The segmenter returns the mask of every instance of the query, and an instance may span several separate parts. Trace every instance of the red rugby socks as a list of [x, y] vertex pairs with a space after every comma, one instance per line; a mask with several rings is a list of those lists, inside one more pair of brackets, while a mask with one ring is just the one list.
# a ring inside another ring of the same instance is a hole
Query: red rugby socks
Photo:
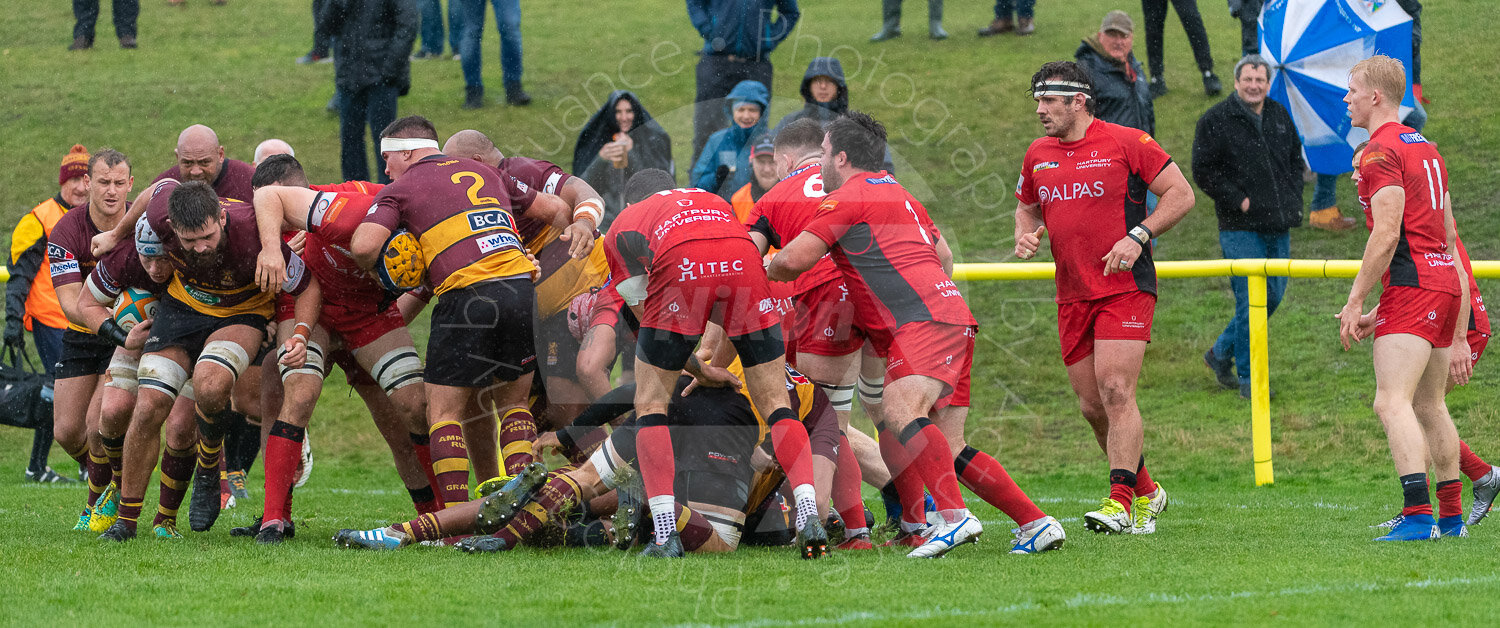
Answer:
[[999, 462], [987, 454], [967, 445], [954, 460], [954, 467], [962, 484], [982, 499], [1003, 512], [1019, 525], [1024, 525], [1046, 516], [1018, 486]]
[[1491, 465], [1472, 452], [1466, 442], [1459, 440], [1459, 461], [1460, 471], [1472, 481], [1478, 481], [1491, 471]]
[[278, 420], [272, 425], [264, 453], [265, 473], [265, 486], [263, 522], [278, 520], [284, 522], [290, 521], [290, 497], [295, 479], [296, 467], [301, 457], [302, 445], [306, 429]]

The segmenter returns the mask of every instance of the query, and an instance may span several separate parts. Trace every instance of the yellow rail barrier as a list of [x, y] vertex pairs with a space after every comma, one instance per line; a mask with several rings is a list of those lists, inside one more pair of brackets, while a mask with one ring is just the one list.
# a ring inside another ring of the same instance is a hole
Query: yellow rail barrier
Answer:
[[[1354, 278], [1359, 270], [1359, 260], [1246, 259], [1159, 261], [1155, 265], [1158, 277], [1173, 278], [1247, 276], [1249, 300], [1249, 332], [1251, 376], [1252, 442], [1255, 481], [1257, 486], [1272, 484], [1274, 480], [1271, 440], [1268, 351], [1268, 318], [1266, 304], [1266, 277], [1277, 276], [1304, 278]], [[962, 281], [1031, 280], [1049, 280], [1054, 277], [1055, 265], [1049, 262], [1019, 262], [1015, 263], [955, 263], [954, 278]], [[1475, 277], [1487, 279], [1500, 278], [1500, 261], [1475, 261], [1471, 263]]]

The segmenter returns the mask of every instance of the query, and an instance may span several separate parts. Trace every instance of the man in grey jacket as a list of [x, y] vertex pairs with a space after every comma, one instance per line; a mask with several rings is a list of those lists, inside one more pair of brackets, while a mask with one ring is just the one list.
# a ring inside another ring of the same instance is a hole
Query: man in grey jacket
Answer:
[[[1287, 258], [1289, 254], [1289, 229], [1301, 223], [1304, 163], [1301, 144], [1290, 115], [1283, 106], [1266, 96], [1269, 88], [1269, 63], [1257, 54], [1243, 58], [1234, 69], [1234, 92], [1210, 109], [1198, 120], [1193, 147], [1192, 168], [1195, 182], [1214, 201], [1220, 233], [1219, 238], [1225, 258]], [[1203, 358], [1223, 388], [1237, 389], [1248, 399], [1249, 383], [1248, 308], [1247, 278], [1231, 277], [1231, 285], [1236, 301], [1234, 317]], [[1281, 301], [1287, 282], [1286, 277], [1267, 277], [1267, 314], [1273, 313]]]

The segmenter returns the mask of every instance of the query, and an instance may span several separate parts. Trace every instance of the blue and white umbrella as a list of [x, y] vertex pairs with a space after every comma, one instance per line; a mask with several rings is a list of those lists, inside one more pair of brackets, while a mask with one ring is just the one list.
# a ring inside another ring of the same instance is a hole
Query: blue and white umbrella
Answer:
[[1288, 108], [1300, 134], [1309, 166], [1315, 172], [1330, 174], [1349, 172], [1354, 147], [1370, 137], [1366, 130], [1352, 127], [1343, 99], [1348, 87], [1348, 72], [1357, 62], [1379, 53], [1400, 60], [1406, 68], [1408, 89], [1401, 104], [1399, 115], [1404, 119], [1416, 105], [1411, 92], [1412, 18], [1393, 0], [1268, 0], [1260, 16], [1261, 54], [1271, 63], [1271, 85], [1269, 96]]

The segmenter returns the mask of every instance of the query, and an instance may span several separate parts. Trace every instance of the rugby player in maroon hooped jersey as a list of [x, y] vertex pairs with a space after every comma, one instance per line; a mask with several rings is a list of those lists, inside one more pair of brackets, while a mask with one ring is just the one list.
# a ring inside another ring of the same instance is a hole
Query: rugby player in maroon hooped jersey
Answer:
[[[1096, 532], [1146, 534], [1154, 533], [1156, 517], [1168, 506], [1167, 492], [1152, 480], [1144, 462], [1142, 420], [1135, 393], [1156, 303], [1156, 278], [1149, 241], [1176, 225], [1194, 205], [1194, 193], [1176, 164], [1148, 133], [1095, 119], [1091, 80], [1085, 70], [1071, 62], [1050, 62], [1033, 75], [1030, 85], [1045, 136], [1034, 141], [1027, 151], [1016, 193], [1015, 255], [1023, 260], [1035, 256], [1042, 236], [1048, 236], [1056, 268], [1059, 335], [1070, 384], [1109, 464], [1110, 491], [1098, 510], [1084, 514], [1086, 527]], [[1148, 189], [1160, 198], [1155, 212], [1148, 217], [1145, 202]]]
[[784, 347], [779, 318], [760, 254], [726, 200], [700, 189], [677, 189], [670, 173], [650, 168], [632, 176], [625, 189], [626, 208], [616, 217], [604, 242], [616, 291], [640, 322], [636, 356], [636, 406], [641, 473], [656, 536], [643, 552], [643, 556], [682, 557], [683, 547], [678, 533], [674, 497], [675, 460], [667, 423], [668, 402], [679, 374], [685, 369], [702, 382], [739, 384], [725, 369], [706, 365], [692, 353], [711, 324], [721, 328], [739, 356], [755, 407], [763, 409], [776, 459], [785, 471], [795, 499], [795, 525], [803, 558], [819, 558], [827, 553], [827, 533], [819, 520], [809, 433], [786, 401]]
[[[160, 423], [187, 382], [191, 367], [199, 438], [197, 466], [193, 475], [193, 492], [189, 506], [189, 526], [195, 531], [207, 531], [219, 517], [219, 460], [222, 453], [224, 419], [237, 378], [251, 364], [251, 357], [260, 347], [273, 307], [271, 295], [260, 290], [253, 279], [259, 244], [253, 207], [244, 202], [221, 200], [206, 183], [165, 180], [153, 185], [145, 214], [153, 230], [161, 236], [175, 272], [161, 301], [139, 365], [136, 420]], [[298, 321], [308, 321], [282, 344], [281, 364], [293, 368], [301, 367], [307, 355], [307, 330], [317, 321], [320, 298], [318, 283], [285, 245], [281, 250], [289, 269], [283, 290], [299, 295], [296, 306]], [[134, 526], [125, 524], [126, 507], [122, 501], [121, 519], [103, 535], [119, 541], [134, 537]]]
[[[608, 272], [603, 250], [595, 248], [597, 233], [570, 241], [559, 240], [560, 230], [524, 214], [517, 217], [516, 230], [529, 252], [536, 257], [540, 273], [534, 289], [537, 308], [534, 332], [544, 403], [533, 409], [537, 419], [555, 429], [568, 425], [592, 400], [575, 374], [580, 342], [569, 330], [567, 312], [574, 299], [605, 283]], [[582, 178], [574, 177], [551, 162], [518, 156], [506, 157], [484, 133], [470, 129], [457, 132], [444, 143], [443, 154], [474, 159], [494, 167], [537, 190], [561, 197], [571, 209], [572, 214], [595, 225], [603, 213], [603, 198]], [[526, 425], [512, 419], [500, 435], [505, 475], [514, 475], [534, 458], [529, 443], [537, 434], [535, 424]], [[493, 437], [475, 441], [469, 430], [481, 428], [480, 421], [465, 422], [466, 434], [473, 460], [494, 460]]]
[[[340, 364], [350, 384], [363, 399], [391, 451], [401, 477], [419, 514], [440, 510], [442, 503], [434, 493], [426, 428], [426, 397], [422, 387], [422, 364], [402, 316], [376, 279], [355, 264], [348, 252], [349, 240], [375, 199], [373, 195], [356, 191], [363, 188], [375, 193], [382, 187], [377, 184], [310, 186], [299, 162], [289, 155], [271, 156], [257, 169], [256, 182], [270, 182], [257, 188], [254, 201], [262, 250], [256, 277], [263, 290], [275, 291], [285, 270], [278, 252], [286, 231], [305, 232], [303, 257], [322, 288], [323, 305], [315, 335], [328, 337], [332, 344], [324, 346], [324, 364]], [[302, 379], [298, 386], [320, 385], [320, 381], [286, 376], [283, 416], [305, 421], [317, 400], [315, 390], [309, 395], [292, 390], [294, 380]], [[285, 443], [280, 457], [273, 456], [270, 445], [277, 437], [274, 429], [267, 450], [267, 482], [274, 473], [290, 474], [296, 466], [295, 443]], [[278, 299], [278, 334], [290, 334], [291, 314]], [[268, 505], [264, 521], [290, 512], [275, 513]]]
[[531, 423], [527, 400], [536, 363], [532, 331], [533, 288], [531, 274], [534, 269], [516, 232], [513, 210], [559, 227], [564, 241], [591, 237], [593, 223], [575, 220], [560, 197], [535, 190], [483, 163], [440, 154], [435, 127], [420, 115], [398, 119], [382, 131], [381, 148], [393, 183], [383, 188], [351, 239], [350, 253], [361, 268], [372, 269], [395, 230], [404, 228], [420, 241], [427, 271], [425, 283], [437, 295], [424, 377], [428, 406], [425, 426], [430, 436], [433, 468], [444, 503], [450, 507], [468, 500], [469, 462], [461, 427], [474, 396], [482, 391], [493, 395], [495, 406], [505, 416]]
[[[1445, 393], [1467, 383], [1473, 369], [1484, 352], [1491, 334], [1490, 321], [1462, 239], [1455, 234], [1455, 252], [1468, 280], [1470, 309], [1467, 326], [1455, 325], [1454, 349], [1450, 352], [1449, 374], [1445, 387]], [[1459, 444], [1459, 469], [1472, 482], [1474, 495], [1466, 525], [1475, 526], [1487, 515], [1500, 491], [1500, 468], [1495, 467], [1473, 452], [1467, 443], [1460, 437]], [[1357, 337], [1361, 340], [1373, 334], [1378, 320], [1378, 307], [1361, 316]], [[1366, 142], [1357, 147], [1354, 152], [1351, 178], [1358, 186], [1362, 179], [1359, 168]], [[1399, 513], [1394, 517], [1374, 527], [1391, 528], [1404, 521], [1404, 515]], [[1374, 226], [1367, 211], [1367, 228]], [[1466, 341], [1468, 348], [1467, 354], [1461, 350]]]
[[[1449, 362], [1456, 341], [1458, 350], [1468, 354], [1466, 337], [1455, 330], [1458, 321], [1467, 319], [1469, 310], [1467, 273], [1454, 260], [1456, 232], [1448, 191], [1446, 166], [1434, 146], [1414, 130], [1399, 123], [1398, 107], [1407, 86], [1403, 64], [1382, 54], [1358, 62], [1350, 71], [1346, 101], [1352, 125], [1372, 132], [1360, 162], [1359, 197], [1366, 210], [1371, 233], [1347, 302], [1339, 313], [1341, 342], [1346, 350], [1358, 339], [1364, 300], [1377, 281], [1383, 285], [1374, 332], [1373, 362], [1377, 381], [1374, 408], [1385, 429], [1404, 499], [1403, 520], [1377, 541], [1421, 540], [1468, 535], [1462, 514], [1458, 437], [1443, 397], [1451, 366], [1457, 366], [1467, 378], [1468, 361]], [[1429, 454], [1437, 484], [1438, 518], [1434, 521], [1426, 471]]]
[[[902, 444], [886, 453], [899, 459], [887, 462], [894, 469], [914, 468], [934, 498], [943, 522], [923, 535], [923, 541], [907, 555], [914, 558], [939, 558], [958, 545], [976, 541], [984, 528], [964, 505], [957, 477], [961, 472], [974, 491], [1021, 524], [1012, 553], [1032, 553], [1058, 548], [1066, 538], [1059, 523], [1038, 509], [995, 460], [963, 442], [976, 323], [948, 272], [952, 254], [921, 204], [881, 168], [886, 148], [885, 127], [865, 114], [853, 111], [828, 124], [822, 144], [821, 172], [828, 195], [807, 227], [772, 259], [769, 269], [772, 280], [790, 281], [814, 266], [826, 254], [831, 253], [854, 301], [861, 326], [872, 335], [878, 352], [888, 356], [881, 419]], [[974, 468], [972, 476], [958, 465]]]
[[[193, 474], [195, 433], [193, 396], [186, 391], [177, 399], [168, 415], [131, 420], [137, 399], [139, 358], [152, 326], [151, 320], [142, 321], [127, 331], [116, 321], [112, 309], [117, 299], [128, 289], [144, 290], [159, 298], [164, 296], [174, 271], [160, 239], [143, 216], [136, 223], [134, 246], [120, 246], [101, 258], [83, 284], [88, 288], [78, 296], [78, 310], [85, 325], [117, 347], [109, 366], [101, 404], [101, 435], [108, 441], [111, 434], [120, 434], [123, 440], [119, 486], [121, 517], [128, 519], [128, 525], [135, 526], [165, 428], [165, 447], [161, 459], [162, 472], [157, 513], [152, 524], [154, 538], [164, 539], [182, 538], [177, 529], [177, 513]], [[147, 420], [164, 418], [164, 423]], [[109, 535], [108, 540], [121, 540]]]
[[97, 261], [91, 250], [90, 239], [98, 233], [112, 229], [131, 208], [127, 197], [133, 185], [130, 163], [123, 154], [110, 148], [94, 152], [89, 161], [88, 203], [69, 212], [57, 222], [48, 238], [47, 251], [50, 271], [60, 306], [69, 320], [69, 328], [64, 331], [62, 353], [55, 373], [54, 438], [72, 458], [87, 466], [87, 501], [74, 530], [102, 531], [112, 524], [118, 502], [118, 484], [111, 479], [123, 444], [124, 431], [115, 433], [108, 444], [101, 441], [100, 429], [101, 376], [106, 373], [114, 351], [112, 344], [94, 334], [83, 324], [76, 307], [84, 280]]

